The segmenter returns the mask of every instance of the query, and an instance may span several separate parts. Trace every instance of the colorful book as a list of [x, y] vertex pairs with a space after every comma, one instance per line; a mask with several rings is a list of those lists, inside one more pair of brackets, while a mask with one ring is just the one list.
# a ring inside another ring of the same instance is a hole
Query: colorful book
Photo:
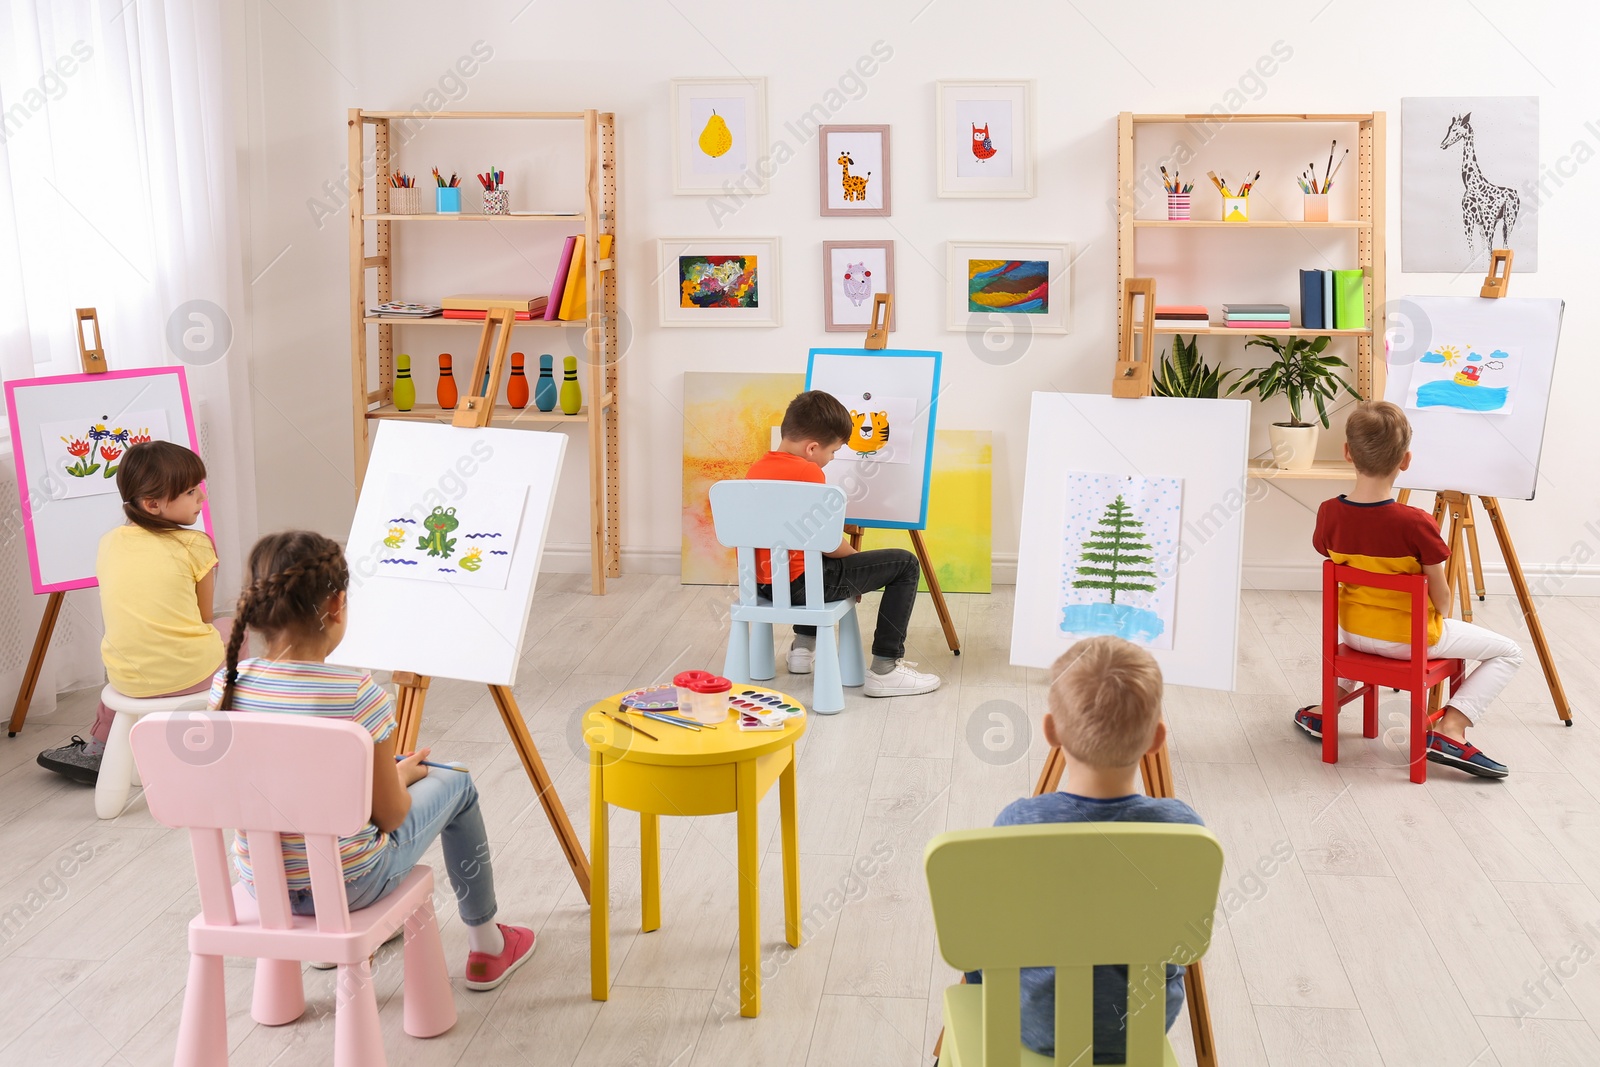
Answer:
[[1287, 323], [1290, 319], [1290, 315], [1286, 313], [1242, 313], [1236, 312], [1225, 316], [1224, 321], [1243, 320], [1257, 321], [1262, 320], [1280, 321]]
[[[459, 309], [450, 309], [442, 312], [442, 317], [448, 319], [474, 320], [481, 321], [486, 319], [487, 311], [481, 310]], [[513, 316], [516, 321], [530, 321], [537, 317], [542, 318], [542, 309], [537, 312], [531, 312], [523, 311], [513, 312]]]
[[443, 310], [465, 310], [484, 311], [491, 308], [505, 307], [518, 312], [542, 312], [547, 298], [505, 295], [479, 294], [459, 294], [442, 298], [440, 305]]
[[1286, 321], [1276, 320], [1229, 320], [1224, 324], [1229, 328], [1265, 330], [1283, 330], [1287, 325]]
[[[584, 320], [587, 316], [587, 296], [585, 238], [581, 234], [575, 238], [571, 263], [558, 317], [565, 321]], [[603, 234], [599, 237], [599, 259], [605, 259], [610, 255], [612, 239], [611, 235]]]
[[1334, 271], [1325, 270], [1321, 272], [1323, 287], [1323, 311], [1324, 329], [1334, 328], [1335, 315], [1333, 279]]
[[1334, 315], [1331, 327], [1338, 329], [1362, 329], [1366, 327], [1364, 292], [1364, 271], [1359, 269], [1333, 271]]
[[1265, 304], [1223, 304], [1224, 314], [1231, 315], [1236, 315], [1244, 313], [1256, 313], [1268, 315], [1288, 315], [1290, 311], [1289, 305], [1273, 303]]
[[560, 305], [571, 263], [577, 237], [567, 237], [553, 280], [544, 315], [545, 320], [557, 320]]
[[376, 305], [368, 310], [370, 315], [415, 317], [419, 318], [438, 316], [441, 310], [440, 305], [392, 301]]
[[1325, 324], [1322, 294], [1323, 284], [1321, 276], [1324, 272], [1317, 269], [1300, 269], [1301, 326], [1306, 329], [1325, 329]]
[[1209, 320], [1209, 313], [1207, 308], [1198, 305], [1168, 306], [1157, 305], [1154, 309], [1154, 315], [1157, 319], [1168, 318]]

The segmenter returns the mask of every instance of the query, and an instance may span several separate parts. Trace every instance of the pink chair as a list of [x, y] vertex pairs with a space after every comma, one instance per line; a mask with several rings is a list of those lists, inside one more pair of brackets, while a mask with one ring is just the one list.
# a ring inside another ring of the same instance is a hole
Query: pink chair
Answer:
[[[262, 1025], [286, 1025], [304, 1014], [301, 961], [320, 960], [338, 963], [333, 1063], [338, 1067], [381, 1067], [386, 1064], [369, 956], [404, 924], [404, 1030], [413, 1037], [433, 1037], [448, 1031], [458, 1019], [432, 904], [433, 872], [419, 864], [396, 890], [369, 908], [349, 912], [336, 839], [359, 831], [371, 816], [373, 738], [355, 722], [277, 714], [190, 712], [148, 714], [131, 728], [131, 742], [151, 812], [163, 825], [189, 829], [203, 911], [189, 925], [191, 960], [174, 1067], [226, 1067], [228, 1056], [223, 956], [257, 958], [252, 1015]], [[290, 831], [305, 834], [317, 915], [305, 918], [291, 914], [279, 835]], [[230, 848], [223, 829], [238, 828], [247, 835], [258, 895], [230, 882]]]

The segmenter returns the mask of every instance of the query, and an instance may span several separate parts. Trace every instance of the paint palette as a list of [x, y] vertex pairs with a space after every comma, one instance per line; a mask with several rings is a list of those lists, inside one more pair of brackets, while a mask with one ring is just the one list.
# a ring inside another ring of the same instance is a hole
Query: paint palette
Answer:
[[665, 684], [648, 687], [631, 692], [621, 698], [620, 703], [624, 706], [641, 710], [659, 711], [677, 708], [677, 689], [675, 685]]
[[730, 695], [729, 707], [740, 714], [740, 729], [755, 731], [775, 731], [783, 729], [788, 719], [805, 714], [804, 708], [796, 701], [785, 696], [748, 689]]

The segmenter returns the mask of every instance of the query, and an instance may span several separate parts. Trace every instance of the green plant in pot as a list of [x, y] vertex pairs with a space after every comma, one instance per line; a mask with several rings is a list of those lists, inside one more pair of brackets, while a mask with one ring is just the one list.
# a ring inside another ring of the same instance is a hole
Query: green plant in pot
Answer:
[[1340, 374], [1349, 367], [1342, 358], [1322, 354], [1332, 338], [1325, 335], [1314, 339], [1303, 337], [1274, 337], [1262, 335], [1250, 339], [1245, 345], [1266, 347], [1275, 354], [1270, 364], [1247, 371], [1228, 391], [1230, 395], [1239, 391], [1255, 391], [1263, 401], [1282, 395], [1289, 402], [1290, 422], [1274, 422], [1269, 428], [1274, 459], [1279, 469], [1294, 470], [1310, 469], [1315, 457], [1319, 426], [1301, 418], [1306, 399], [1313, 401], [1322, 429], [1329, 426], [1327, 402], [1336, 399], [1341, 389], [1358, 401], [1363, 398]]
[[1220, 387], [1229, 375], [1242, 372], [1234, 371], [1223, 372], [1205, 363], [1197, 348], [1198, 335], [1193, 335], [1186, 345], [1181, 335], [1174, 335], [1172, 353], [1163, 352], [1161, 361], [1152, 379], [1152, 392], [1154, 396], [1215, 399], [1219, 397]]

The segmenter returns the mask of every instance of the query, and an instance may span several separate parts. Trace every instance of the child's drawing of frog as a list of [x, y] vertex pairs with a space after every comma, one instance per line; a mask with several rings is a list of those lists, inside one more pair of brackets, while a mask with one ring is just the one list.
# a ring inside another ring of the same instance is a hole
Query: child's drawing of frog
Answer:
[[455, 516], [455, 508], [434, 507], [431, 514], [423, 520], [423, 527], [429, 532], [419, 538], [418, 549], [427, 549], [428, 556], [439, 556], [448, 558], [452, 555], [456, 540], [445, 536], [459, 527], [459, 521]]

